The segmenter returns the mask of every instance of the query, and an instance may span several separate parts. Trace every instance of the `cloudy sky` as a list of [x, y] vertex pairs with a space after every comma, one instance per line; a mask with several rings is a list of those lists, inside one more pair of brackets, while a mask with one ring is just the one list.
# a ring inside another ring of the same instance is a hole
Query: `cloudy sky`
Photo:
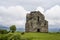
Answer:
[[56, 27], [60, 28], [60, 0], [0, 0], [0, 25], [8, 26], [9, 27], [11, 25], [16, 25], [18, 29], [19, 28], [24, 28], [25, 26], [24, 27], [25, 23], [26, 19], [25, 21], [26, 17], [25, 19], [27, 13], [29, 13], [31, 11], [39, 10], [41, 12], [45, 15], [46, 19], [46, 21], [47, 19], [49, 23], [49, 27], [54, 28], [52, 27]]

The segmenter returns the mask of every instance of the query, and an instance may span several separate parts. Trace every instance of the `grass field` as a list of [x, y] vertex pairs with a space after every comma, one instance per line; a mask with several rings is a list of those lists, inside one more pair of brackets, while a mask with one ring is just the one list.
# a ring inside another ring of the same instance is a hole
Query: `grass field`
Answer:
[[[17, 37], [25, 39], [30, 40], [60, 40], [60, 33], [24, 33], [24, 35], [21, 35], [21, 33], [19, 32], [15, 33], [12, 33], [13, 36], [11, 37], [10, 36], [12, 35], [10, 33], [9, 36], [9, 38], [13, 38], [12, 37], [15, 35], [17, 35]], [[0, 37], [6, 35], [8, 35], [8, 34], [3, 34], [1, 35], [0, 33]], [[19, 35], [20, 35], [22, 36], [20, 37]], [[4, 38], [3, 40], [5, 40]], [[16, 40], [18, 40], [17, 38]]]
[[58, 33], [26, 33], [23, 35], [21, 36], [25, 38], [30, 38], [32, 40], [60, 40], [60, 34]]

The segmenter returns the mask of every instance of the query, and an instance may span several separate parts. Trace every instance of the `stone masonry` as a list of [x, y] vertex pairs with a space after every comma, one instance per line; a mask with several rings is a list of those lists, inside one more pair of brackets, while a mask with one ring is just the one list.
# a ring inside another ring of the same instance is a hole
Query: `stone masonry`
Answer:
[[26, 21], [25, 28], [25, 32], [48, 32], [48, 21], [44, 19], [46, 18], [44, 16], [41, 12], [37, 11], [33, 11], [29, 13], [26, 15]]

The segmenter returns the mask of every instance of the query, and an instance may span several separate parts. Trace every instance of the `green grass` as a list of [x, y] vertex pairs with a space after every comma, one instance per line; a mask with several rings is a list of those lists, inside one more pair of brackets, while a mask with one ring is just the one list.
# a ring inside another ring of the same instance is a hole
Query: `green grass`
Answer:
[[[34, 40], [60, 40], [60, 33], [26, 33], [23, 35], [22, 36], [20, 32], [16, 32], [18, 33], [13, 33], [12, 32], [13, 36], [16, 34], [18, 38], [19, 37], [23, 39]], [[7, 35], [9, 34], [0, 34], [0, 39], [1, 37], [2, 36]], [[21, 36], [22, 37], [19, 36], [20, 34]], [[10, 33], [10, 34], [11, 34], [11, 33]]]
[[25, 33], [22, 37], [26, 38], [30, 38], [32, 40], [60, 40], [60, 34], [58, 33]]

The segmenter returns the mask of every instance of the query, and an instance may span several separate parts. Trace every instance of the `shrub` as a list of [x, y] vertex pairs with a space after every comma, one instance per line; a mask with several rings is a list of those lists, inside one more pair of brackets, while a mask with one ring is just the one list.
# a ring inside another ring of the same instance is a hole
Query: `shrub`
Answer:
[[8, 33], [7, 30], [0, 30], [0, 34], [7, 34]]
[[24, 35], [26, 33], [22, 32], [21, 35]]

